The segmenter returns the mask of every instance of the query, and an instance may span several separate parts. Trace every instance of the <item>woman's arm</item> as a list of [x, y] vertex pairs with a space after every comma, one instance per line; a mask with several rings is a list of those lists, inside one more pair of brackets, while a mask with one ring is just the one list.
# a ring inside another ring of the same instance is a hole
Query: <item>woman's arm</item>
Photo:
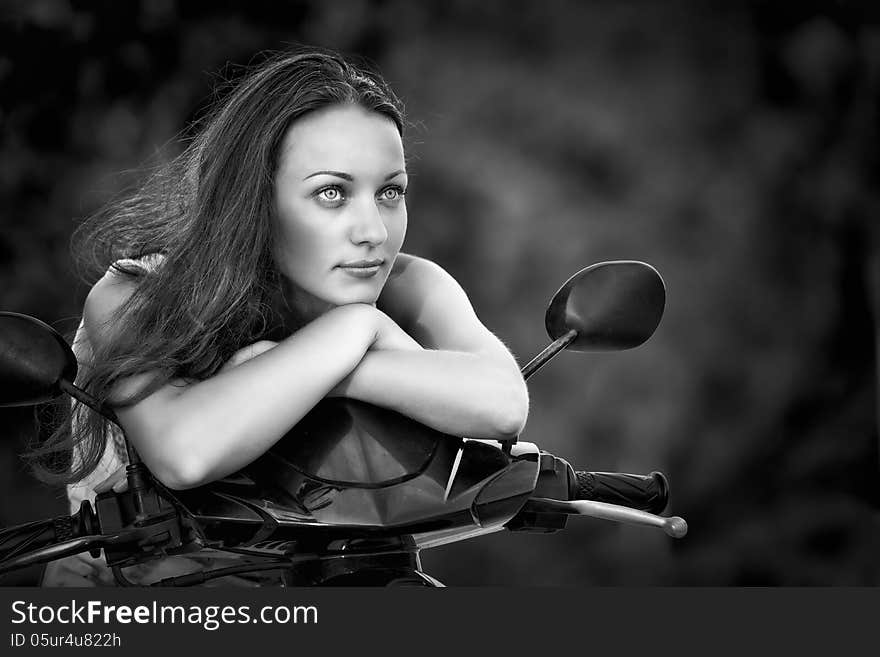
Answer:
[[395, 410], [443, 432], [475, 438], [497, 439], [515, 437], [524, 427], [528, 409], [528, 398], [525, 386], [515, 379], [519, 369], [509, 367], [483, 354], [442, 350], [422, 350], [418, 351], [370, 351], [350, 375], [337, 388], [338, 394]]
[[374, 345], [351, 373], [334, 389], [334, 393], [391, 408], [444, 432], [478, 438], [500, 438], [518, 435], [525, 424], [528, 411], [528, 392], [515, 360], [501, 342], [479, 321], [464, 291], [452, 277], [435, 263], [402, 253], [379, 301], [379, 306], [407, 330], [391, 348]]
[[[376, 308], [363, 304], [353, 304], [332, 309], [271, 349], [203, 381], [192, 383], [177, 379], [132, 406], [117, 407], [116, 412], [127, 436], [154, 475], [167, 486], [180, 489], [194, 487], [236, 471], [265, 452], [356, 366], [380, 335], [382, 328]], [[116, 311], [133, 290], [132, 284], [119, 274], [108, 274], [90, 292], [83, 312], [86, 335], [96, 344], [107, 339], [116, 319]], [[128, 378], [113, 387], [111, 399], [122, 399], [139, 390], [151, 377], [147, 374]]]

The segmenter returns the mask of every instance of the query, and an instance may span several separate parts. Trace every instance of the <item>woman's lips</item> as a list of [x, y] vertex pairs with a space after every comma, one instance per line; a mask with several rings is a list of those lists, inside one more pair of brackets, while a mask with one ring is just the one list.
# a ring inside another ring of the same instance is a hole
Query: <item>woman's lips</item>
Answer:
[[380, 270], [385, 261], [378, 258], [374, 260], [366, 260], [350, 262], [336, 266], [346, 273], [357, 278], [369, 278], [375, 276]]

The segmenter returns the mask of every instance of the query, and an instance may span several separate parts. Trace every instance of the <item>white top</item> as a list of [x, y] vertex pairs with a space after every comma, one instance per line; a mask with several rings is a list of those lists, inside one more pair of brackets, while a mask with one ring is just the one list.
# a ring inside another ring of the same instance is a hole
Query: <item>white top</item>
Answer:
[[[67, 494], [72, 514], [78, 511], [83, 500], [87, 499], [94, 503], [96, 494], [95, 487], [128, 463], [123, 432], [115, 425], [111, 424], [109, 437], [102, 457], [96, 469], [79, 482], [67, 485]], [[72, 345], [72, 350], [76, 357], [81, 371], [90, 366], [92, 359], [92, 348], [81, 320]], [[125, 259], [117, 261], [113, 265], [141, 267], [148, 273], [153, 271], [164, 262], [164, 254], [157, 253], [147, 255], [137, 259]], [[81, 451], [76, 444], [72, 456], [74, 464], [81, 462]], [[77, 423], [79, 415], [75, 411], [71, 422]], [[112, 274], [112, 266], [105, 275]], [[73, 409], [78, 407], [73, 401]]]

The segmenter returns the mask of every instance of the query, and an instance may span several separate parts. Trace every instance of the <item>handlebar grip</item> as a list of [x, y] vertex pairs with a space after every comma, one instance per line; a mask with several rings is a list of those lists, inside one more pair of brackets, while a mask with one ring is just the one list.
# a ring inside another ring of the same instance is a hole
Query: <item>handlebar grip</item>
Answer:
[[615, 504], [658, 514], [667, 507], [669, 495], [669, 486], [665, 475], [656, 471], [647, 476], [623, 473], [576, 471], [576, 488], [572, 500], [588, 500]]

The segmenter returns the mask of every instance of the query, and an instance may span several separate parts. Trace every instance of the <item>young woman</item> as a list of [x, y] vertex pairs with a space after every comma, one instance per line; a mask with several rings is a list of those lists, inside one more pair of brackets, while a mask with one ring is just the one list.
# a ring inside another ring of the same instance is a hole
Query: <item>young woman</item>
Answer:
[[[181, 156], [153, 177], [138, 193], [110, 208], [81, 233], [82, 252], [105, 273], [88, 294], [74, 346], [81, 364], [80, 384], [113, 406], [125, 433], [152, 473], [170, 489], [193, 488], [237, 471], [265, 452], [327, 395], [345, 396], [394, 409], [441, 431], [478, 438], [498, 438], [518, 434], [526, 421], [529, 397], [513, 356], [477, 317], [460, 285], [436, 263], [400, 251], [407, 227], [406, 192], [408, 184], [400, 103], [381, 79], [334, 54], [313, 52], [277, 56], [250, 73], [211, 115]], [[121, 441], [98, 416], [78, 406], [68, 434], [63, 428], [37, 456], [47, 459], [73, 447], [73, 465], [64, 473], [72, 506], [106, 488], [123, 483]], [[44, 581], [50, 585], [112, 582], [102, 563], [83, 555], [52, 565]], [[141, 582], [160, 578], [167, 563], [142, 568]]]

